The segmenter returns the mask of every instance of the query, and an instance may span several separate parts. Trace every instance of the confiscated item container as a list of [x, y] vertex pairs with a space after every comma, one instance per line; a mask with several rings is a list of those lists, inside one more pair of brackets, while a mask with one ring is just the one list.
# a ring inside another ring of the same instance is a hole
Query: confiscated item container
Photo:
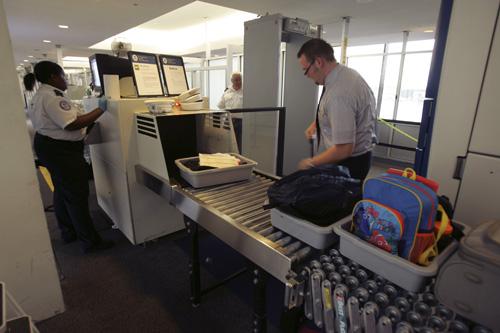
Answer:
[[[334, 224], [333, 229], [336, 234], [340, 236], [340, 252], [345, 256], [389, 280], [401, 287], [409, 291], [418, 292], [428, 283], [430, 279], [437, 275], [439, 269], [442, 265], [458, 247], [458, 242], [454, 240], [443, 250], [439, 254], [428, 266], [420, 266], [400, 257], [385, 251], [361, 239], [349, 231], [351, 225], [351, 221], [340, 221]], [[464, 229], [464, 226], [454, 221], [454, 225], [459, 228]]]
[[164, 99], [149, 99], [144, 101], [150, 113], [154, 114], [158, 114], [170, 112], [172, 111], [172, 107], [174, 103], [172, 100]]
[[[330, 247], [338, 240], [338, 236], [332, 232], [333, 221], [331, 225], [325, 226], [319, 226], [306, 220], [297, 217], [286, 213], [277, 208], [273, 208], [271, 211], [271, 224], [275, 227], [283, 231], [317, 249], [324, 249]], [[339, 221], [342, 222], [350, 221], [351, 217], [349, 215]]]
[[498, 317], [500, 306], [500, 220], [481, 223], [467, 235], [461, 239], [458, 250], [444, 265], [441, 269], [437, 279], [434, 291], [437, 298], [440, 302], [462, 316], [486, 326], [494, 332], [500, 332], [500, 321]]
[[234, 153], [230, 155], [237, 157], [243, 163], [237, 166], [221, 168], [199, 167], [192, 167], [198, 165], [199, 158], [197, 157], [183, 158], [175, 160], [175, 163], [179, 169], [183, 179], [196, 188], [216, 185], [233, 182], [246, 180], [250, 178], [253, 170], [257, 163], [254, 161]]

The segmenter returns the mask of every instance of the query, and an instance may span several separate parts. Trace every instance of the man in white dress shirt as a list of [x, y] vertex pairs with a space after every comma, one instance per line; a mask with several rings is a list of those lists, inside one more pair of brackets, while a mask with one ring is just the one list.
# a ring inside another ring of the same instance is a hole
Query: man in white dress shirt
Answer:
[[[231, 77], [232, 86], [227, 88], [224, 92], [217, 106], [220, 109], [226, 109], [226, 110], [242, 108], [243, 104], [242, 74], [238, 72], [234, 72]], [[241, 154], [242, 121], [241, 114], [236, 113], [232, 113], [231, 116], [238, 146], [239, 150]]]

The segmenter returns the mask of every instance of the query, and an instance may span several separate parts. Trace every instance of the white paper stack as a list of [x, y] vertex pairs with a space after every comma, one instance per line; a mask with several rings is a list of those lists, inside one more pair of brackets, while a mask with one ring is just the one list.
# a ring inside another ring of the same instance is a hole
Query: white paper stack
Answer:
[[222, 153], [208, 154], [203, 154], [199, 153], [199, 166], [207, 166], [216, 168], [220, 168], [231, 167], [240, 165], [241, 161], [237, 158], [229, 154]]

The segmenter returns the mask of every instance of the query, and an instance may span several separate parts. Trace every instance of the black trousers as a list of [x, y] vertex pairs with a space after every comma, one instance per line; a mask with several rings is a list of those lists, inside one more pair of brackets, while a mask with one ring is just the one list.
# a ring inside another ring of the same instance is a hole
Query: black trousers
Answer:
[[363, 182], [367, 175], [370, 169], [371, 165], [372, 152], [370, 151], [366, 153], [358, 156], [348, 158], [338, 163], [340, 165], [347, 167], [349, 170], [352, 178], [359, 179]]
[[232, 121], [236, 139], [238, 148], [240, 154], [242, 154], [242, 119], [240, 118], [232, 118]]
[[63, 239], [68, 240], [76, 236], [81, 241], [84, 248], [87, 248], [102, 241], [95, 228], [90, 215], [88, 201], [89, 192], [88, 175], [88, 167], [83, 155], [83, 141], [72, 141], [56, 140], [46, 136], [36, 133], [34, 140], [34, 147], [40, 163], [49, 170], [54, 186], [53, 203], [57, 220]]

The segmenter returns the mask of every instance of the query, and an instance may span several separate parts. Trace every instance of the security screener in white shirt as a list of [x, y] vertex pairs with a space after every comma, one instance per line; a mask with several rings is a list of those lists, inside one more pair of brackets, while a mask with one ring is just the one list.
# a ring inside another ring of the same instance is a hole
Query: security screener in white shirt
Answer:
[[106, 98], [99, 99], [99, 108], [85, 114], [74, 106], [64, 93], [67, 88], [64, 71], [58, 64], [48, 61], [42, 61], [35, 65], [34, 72], [37, 80], [42, 84], [30, 103], [29, 115], [35, 130], [34, 147], [40, 163], [49, 170], [54, 186], [53, 202], [56, 216], [64, 243], [68, 243], [79, 240], [85, 253], [106, 249], [113, 246], [113, 242], [101, 239], [94, 226], [90, 215], [88, 203], [89, 190], [88, 179], [88, 167], [83, 155], [84, 139], [87, 128], [106, 111]]
[[364, 180], [371, 166], [371, 153], [375, 139], [375, 126], [376, 118], [375, 114], [376, 104], [373, 92], [363, 78], [355, 71], [336, 62], [331, 45], [321, 39], [312, 39], [303, 44], [297, 55], [304, 74], [318, 85], [323, 85], [323, 92], [318, 107], [316, 118], [305, 131], [306, 138], [311, 139], [316, 133], [318, 142], [322, 143], [325, 150], [314, 157], [302, 160], [299, 164], [299, 169], [305, 169], [326, 164], [335, 164], [342, 165], [348, 168], [352, 178]]
[[[227, 88], [224, 92], [217, 106], [220, 109], [237, 109], [242, 108], [243, 104], [242, 74], [238, 72], [236, 72], [231, 75], [231, 80], [232, 86]], [[242, 128], [242, 121], [241, 114], [236, 113], [232, 113], [231, 116], [238, 146], [239, 151], [241, 152]]]

